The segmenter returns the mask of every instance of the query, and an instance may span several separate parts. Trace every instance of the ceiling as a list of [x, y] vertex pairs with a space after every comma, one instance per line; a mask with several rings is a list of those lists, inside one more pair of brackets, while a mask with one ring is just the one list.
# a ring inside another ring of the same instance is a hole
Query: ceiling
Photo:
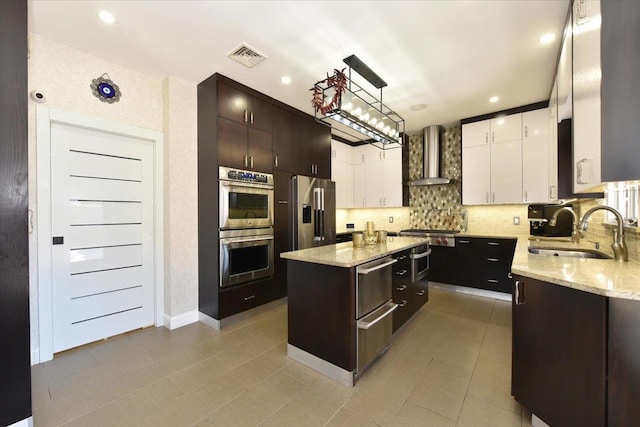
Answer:
[[[355, 54], [389, 85], [383, 89], [383, 102], [405, 119], [407, 133], [413, 133], [430, 124], [453, 125], [461, 119], [545, 100], [549, 95], [569, 0], [521, 0], [327, 1], [151, 1], [83, 1], [29, 0], [29, 31], [158, 78], [172, 75], [197, 84], [212, 74], [218, 72], [312, 115], [310, 88], [335, 68], [344, 68], [343, 58]], [[248, 68], [228, 58], [227, 54], [244, 42], [268, 57], [253, 68]], [[117, 22], [109, 27], [96, 17], [99, 10], [107, 10], [115, 16]], [[539, 43], [540, 35], [549, 32], [556, 33], [556, 39], [546, 46]], [[283, 75], [291, 76], [292, 84], [284, 85], [279, 81]], [[427, 103], [427, 109], [413, 111], [410, 106]], [[487, 100], [495, 95], [501, 98], [493, 105]], [[363, 86], [378, 94], [378, 90], [364, 82]]]

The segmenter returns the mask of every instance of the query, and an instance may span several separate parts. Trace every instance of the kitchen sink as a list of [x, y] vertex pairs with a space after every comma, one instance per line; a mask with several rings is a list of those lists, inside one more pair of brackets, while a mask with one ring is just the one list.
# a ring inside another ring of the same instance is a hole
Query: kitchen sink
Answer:
[[576, 248], [550, 248], [528, 247], [528, 253], [544, 256], [569, 257], [580, 258], [607, 259], [611, 259], [613, 258], [601, 252], [595, 250]]

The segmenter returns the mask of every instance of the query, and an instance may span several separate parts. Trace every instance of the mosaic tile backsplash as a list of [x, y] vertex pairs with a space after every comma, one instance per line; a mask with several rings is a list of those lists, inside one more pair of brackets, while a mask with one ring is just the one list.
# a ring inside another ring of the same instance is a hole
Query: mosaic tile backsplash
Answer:
[[[410, 187], [410, 220], [411, 228], [434, 229], [453, 229], [458, 230], [465, 229], [466, 222], [464, 216], [465, 210], [461, 203], [461, 148], [462, 144], [461, 127], [453, 127], [445, 130], [444, 139], [441, 146], [441, 168], [440, 175], [453, 180], [452, 184]], [[423, 165], [422, 134], [409, 136], [409, 176], [410, 180], [421, 178]]]

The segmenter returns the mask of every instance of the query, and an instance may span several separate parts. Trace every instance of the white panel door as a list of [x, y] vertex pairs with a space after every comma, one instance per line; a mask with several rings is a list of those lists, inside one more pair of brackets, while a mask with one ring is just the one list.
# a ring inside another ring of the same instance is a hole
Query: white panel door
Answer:
[[383, 178], [384, 176], [383, 189], [384, 198], [383, 201], [383, 206], [388, 207], [402, 207], [402, 154], [401, 149], [390, 149], [385, 151], [384, 150], [383, 171]]
[[522, 114], [518, 113], [491, 119], [491, 143], [497, 143], [515, 141], [522, 141]]
[[51, 123], [51, 205], [53, 244], [52, 249], [53, 351], [57, 352], [139, 328], [154, 324], [153, 207], [153, 146], [147, 141], [84, 128]]
[[545, 203], [550, 200], [549, 181], [549, 138], [539, 138], [524, 141], [522, 145], [522, 154], [523, 158], [522, 167], [522, 188], [523, 192], [522, 201], [526, 203]]
[[466, 148], [485, 145], [490, 143], [489, 138], [491, 120], [485, 120], [483, 121], [475, 122], [462, 125], [462, 147]]

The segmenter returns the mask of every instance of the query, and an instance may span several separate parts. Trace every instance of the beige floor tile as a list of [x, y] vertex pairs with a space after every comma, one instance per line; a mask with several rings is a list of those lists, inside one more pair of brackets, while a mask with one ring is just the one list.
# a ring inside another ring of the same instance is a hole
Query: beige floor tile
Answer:
[[394, 427], [455, 427], [456, 423], [436, 413], [408, 401], [401, 409], [398, 414], [390, 425]]
[[409, 397], [410, 401], [424, 408], [432, 411], [453, 421], [457, 420], [461, 410], [472, 374], [472, 369], [467, 369], [434, 360], [430, 364], [426, 374], [420, 378], [416, 386]]
[[487, 328], [487, 323], [483, 321], [480, 321], [464, 317], [460, 317], [456, 323], [450, 331], [451, 334], [459, 335], [460, 336], [477, 340], [482, 340], [486, 334]]
[[475, 364], [483, 341], [451, 333], [450, 333], [435, 352], [434, 356], [434, 360], [442, 362], [469, 370], [473, 370]]
[[462, 318], [484, 322], [488, 322], [492, 315], [494, 308], [495, 300], [476, 296], [470, 296], [467, 301], [460, 314]]
[[479, 357], [493, 360], [497, 362], [511, 364], [512, 356], [511, 336], [506, 336], [502, 334], [497, 334], [488, 332], [485, 337], [480, 350]]
[[487, 402], [468, 396], [465, 400], [457, 425], [459, 427], [521, 427], [521, 415], [501, 408]]
[[483, 400], [510, 411], [517, 415], [521, 414], [521, 408], [519, 403], [510, 396], [511, 390], [511, 365], [497, 362], [493, 360], [480, 357], [476, 365], [471, 381], [468, 392], [469, 396]]
[[363, 415], [343, 407], [333, 416], [325, 426], [330, 427], [375, 427], [379, 425], [371, 421]]

